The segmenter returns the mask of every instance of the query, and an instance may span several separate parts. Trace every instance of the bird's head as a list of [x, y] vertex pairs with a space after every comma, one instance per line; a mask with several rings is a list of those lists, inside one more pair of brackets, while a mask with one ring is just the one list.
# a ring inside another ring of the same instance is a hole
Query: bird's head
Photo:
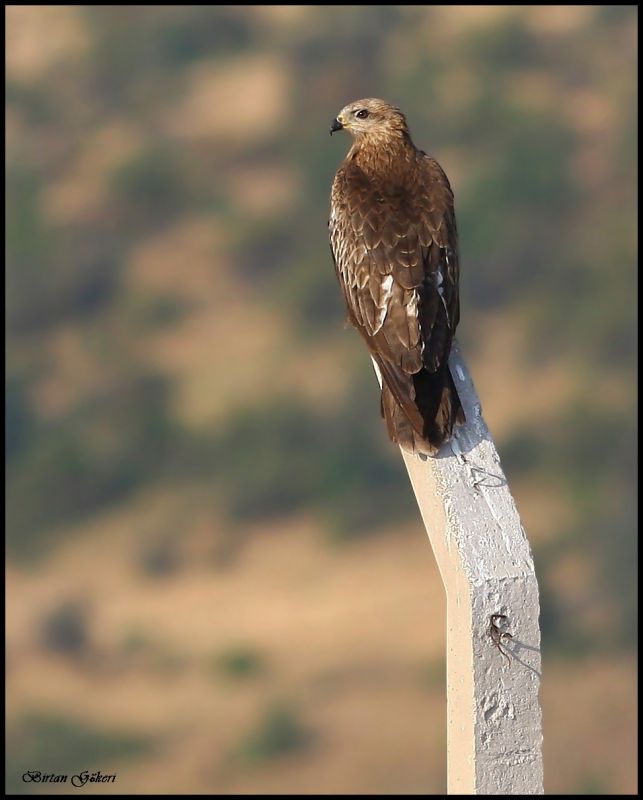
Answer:
[[341, 130], [347, 130], [357, 141], [366, 138], [372, 139], [386, 138], [408, 134], [406, 119], [399, 109], [379, 99], [371, 98], [355, 101], [345, 106], [331, 123], [330, 133]]

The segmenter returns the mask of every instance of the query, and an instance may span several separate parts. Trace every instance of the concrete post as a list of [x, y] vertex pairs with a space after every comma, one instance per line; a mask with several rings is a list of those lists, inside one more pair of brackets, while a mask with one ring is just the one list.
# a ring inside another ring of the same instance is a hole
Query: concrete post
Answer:
[[455, 438], [444, 446], [436, 458], [425, 459], [402, 453], [447, 594], [447, 616], [448, 794], [543, 794], [542, 728], [539, 698], [540, 670], [540, 640], [538, 587], [530, 548], [502, 469], [494, 443], [483, 419], [479, 399], [455, 342], [449, 363], [467, 418], [466, 425], [457, 428]]

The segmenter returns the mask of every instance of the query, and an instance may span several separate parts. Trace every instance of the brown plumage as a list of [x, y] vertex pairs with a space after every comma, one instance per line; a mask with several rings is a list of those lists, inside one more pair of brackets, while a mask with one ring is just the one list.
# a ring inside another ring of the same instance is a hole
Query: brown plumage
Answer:
[[459, 263], [453, 196], [447, 177], [437, 162], [413, 145], [403, 113], [379, 99], [365, 99], [347, 105], [331, 124], [331, 132], [345, 128], [354, 138], [353, 145], [336, 174], [331, 192], [330, 241], [336, 271], [347, 305], [349, 322], [361, 333], [382, 376], [381, 410], [391, 439], [408, 452], [435, 455], [442, 443], [450, 438], [455, 422], [465, 422], [462, 407], [448, 365], [450, 348], [459, 318]]

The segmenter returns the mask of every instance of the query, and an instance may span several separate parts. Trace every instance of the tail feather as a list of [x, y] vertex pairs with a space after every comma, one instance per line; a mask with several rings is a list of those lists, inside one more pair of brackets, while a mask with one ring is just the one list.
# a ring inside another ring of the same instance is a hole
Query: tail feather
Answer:
[[385, 420], [390, 438], [408, 452], [435, 456], [442, 444], [452, 436], [454, 424], [464, 424], [465, 416], [460, 399], [448, 366], [446, 365], [435, 373], [423, 370], [413, 375], [414, 403], [423, 421], [421, 434], [400, 405], [388, 385], [383, 383], [381, 403], [382, 415]]

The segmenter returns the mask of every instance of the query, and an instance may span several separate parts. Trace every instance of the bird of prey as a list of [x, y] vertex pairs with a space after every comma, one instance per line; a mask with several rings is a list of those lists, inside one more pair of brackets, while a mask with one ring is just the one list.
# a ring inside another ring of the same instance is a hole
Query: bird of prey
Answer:
[[354, 142], [333, 180], [329, 224], [330, 242], [336, 273], [347, 305], [348, 320], [363, 337], [382, 379], [381, 408], [390, 439], [412, 454], [436, 455], [441, 445], [451, 437], [454, 424], [465, 422], [463, 410], [448, 364], [451, 345], [459, 317], [459, 271], [457, 235], [453, 197], [449, 182], [438, 162], [413, 145], [404, 115], [398, 108], [372, 97], [348, 104], [332, 122], [330, 132], [347, 130]]

